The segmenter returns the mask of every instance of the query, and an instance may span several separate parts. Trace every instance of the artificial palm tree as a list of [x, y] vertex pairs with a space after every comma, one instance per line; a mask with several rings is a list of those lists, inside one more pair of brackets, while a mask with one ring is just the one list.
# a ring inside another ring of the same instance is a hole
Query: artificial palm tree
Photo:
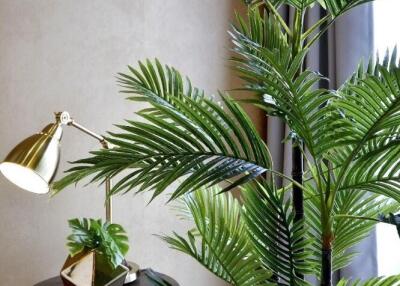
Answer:
[[[317, 73], [303, 68], [304, 59], [310, 48], [337, 18], [350, 9], [369, 1], [365, 0], [266, 0], [262, 1], [249, 1], [247, 18], [239, 17], [231, 32], [236, 54], [233, 59], [237, 71], [244, 82], [243, 88], [251, 93], [245, 101], [265, 111], [267, 115], [280, 117], [290, 128], [293, 141], [307, 167], [301, 179], [290, 178], [274, 170], [270, 152], [239, 102], [226, 93], [219, 93], [216, 98], [207, 96], [172, 68], [153, 61], [139, 62], [139, 68], [129, 67], [129, 72], [119, 74], [119, 82], [130, 101], [148, 102], [149, 107], [138, 112], [141, 120], [118, 125], [120, 133], [110, 132], [107, 140], [115, 147], [111, 149], [94, 151], [90, 157], [76, 161], [68, 175], [52, 186], [56, 192], [89, 176], [92, 182], [99, 182], [122, 173], [112, 190], [112, 195], [153, 190], [153, 199], [174, 185], [170, 200], [179, 198], [181, 215], [194, 221], [195, 227], [184, 236], [175, 233], [171, 236], [162, 236], [171, 246], [192, 256], [216, 275], [234, 285], [309, 285], [303, 275], [313, 275], [324, 285], [331, 285], [332, 272], [348, 265], [356, 254], [348, 250], [368, 235], [380, 217], [387, 222], [396, 221], [384, 217], [399, 210], [400, 194], [400, 69], [395, 50], [383, 60], [370, 61], [366, 67], [361, 63], [353, 76], [337, 91], [315, 88], [323, 78]], [[327, 9], [327, 15], [305, 31], [303, 21], [305, 12], [316, 4]], [[289, 25], [283, 20], [277, 11], [281, 5], [289, 5], [295, 12], [294, 22]], [[376, 278], [359, 285], [399, 285], [400, 276], [385, 278]], [[304, 199], [293, 206], [289, 194], [293, 190]], [[278, 175], [290, 183], [279, 189], [274, 181]], [[239, 198], [234, 198], [228, 191], [236, 188], [241, 190]], [[296, 209], [304, 207], [306, 217], [296, 216]], [[348, 285], [343, 279], [338, 285]]]

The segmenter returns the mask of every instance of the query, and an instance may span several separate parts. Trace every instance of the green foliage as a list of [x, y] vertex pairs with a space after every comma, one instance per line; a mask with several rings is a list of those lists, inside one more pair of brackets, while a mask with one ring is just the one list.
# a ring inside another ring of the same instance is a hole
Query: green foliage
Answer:
[[[268, 114], [281, 117], [305, 143], [312, 155], [316, 157], [320, 156], [330, 144], [326, 137], [330, 130], [326, 130], [331, 126], [325, 124], [329, 118], [330, 106], [325, 104], [335, 96], [330, 92], [322, 89], [315, 89], [314, 85], [320, 81], [321, 77], [315, 73], [310, 71], [299, 72], [307, 51], [306, 49], [293, 57], [293, 50], [286, 44], [285, 36], [281, 35], [277, 38], [275, 33], [261, 28], [257, 33], [255, 27], [259, 28], [260, 24], [246, 26], [242, 23], [241, 30], [235, 30], [232, 34], [237, 53], [242, 58], [235, 58], [241, 77], [245, 80], [247, 89], [256, 93], [257, 98], [249, 101], [266, 110]], [[259, 23], [263, 21], [258, 12], [250, 12], [250, 23], [254, 22]], [[270, 43], [265, 47], [259, 44], [264, 42], [263, 37]], [[272, 25], [266, 26], [275, 31], [271, 26], [278, 25], [276, 21], [272, 21]], [[269, 36], [271, 33], [275, 37]]]
[[172, 236], [164, 236], [162, 237], [172, 248], [188, 254], [197, 260], [209, 270], [219, 277], [234, 285], [253, 286], [260, 285], [272, 285], [272, 282], [267, 281], [272, 275], [271, 271], [263, 267], [258, 256], [253, 250], [250, 239], [247, 235], [246, 226], [242, 217], [242, 207], [238, 201], [229, 193], [216, 195], [221, 192], [220, 188], [215, 187], [207, 190], [201, 190], [185, 195], [182, 199], [181, 215], [192, 217], [195, 224], [195, 229], [187, 231], [187, 237], [185, 238], [176, 233]]
[[[54, 193], [91, 176], [90, 183], [103, 182], [107, 178], [118, 178], [110, 195], [134, 192], [153, 191], [153, 199], [173, 186], [171, 200], [181, 198], [180, 216], [192, 218], [195, 227], [184, 236], [177, 234], [162, 237], [171, 247], [191, 256], [219, 277], [234, 285], [308, 285], [301, 276], [308, 274], [320, 279], [322, 269], [330, 267], [322, 257], [322, 253], [332, 253], [332, 270], [338, 270], [348, 265], [356, 254], [350, 249], [365, 238], [378, 221], [399, 225], [397, 216], [391, 214], [399, 211], [400, 195], [400, 67], [395, 49], [382, 60], [370, 61], [366, 67], [362, 64], [340, 89], [334, 91], [317, 88], [321, 81], [327, 80], [316, 72], [304, 69], [304, 60], [311, 47], [338, 17], [350, 9], [370, 1], [366, 0], [257, 0], [248, 2], [248, 14], [244, 17], [238, 15], [236, 23], [230, 32], [234, 46], [233, 63], [243, 82], [242, 89], [250, 93], [242, 102], [252, 104], [286, 123], [295, 142], [300, 148], [308, 168], [302, 186], [275, 170], [269, 151], [250, 119], [238, 101], [226, 93], [219, 93], [217, 97], [209, 97], [173, 68], [162, 64], [157, 60], [140, 62], [136, 68], [129, 66], [127, 73], [118, 74], [118, 82], [129, 101], [146, 103], [148, 107], [136, 113], [139, 118], [117, 126], [117, 131], [108, 133], [106, 140], [114, 146], [110, 149], [95, 151], [87, 158], [76, 161], [66, 176], [53, 185]], [[93, 221], [74, 221], [75, 233], [71, 237], [71, 250], [73, 254], [85, 248], [94, 249], [97, 237], [92, 235], [91, 228], [102, 229], [101, 223]], [[304, 192], [305, 219], [296, 221], [289, 193], [295, 185]], [[314, 5], [320, 5], [328, 11], [326, 16], [305, 30], [303, 20], [305, 11]], [[350, 285], [398, 285], [398, 277], [372, 279], [364, 283], [356, 282]], [[277, 11], [281, 5], [290, 5], [294, 10], [293, 23], [287, 23]], [[241, 188], [241, 197], [238, 201], [225, 191]], [[284, 177], [288, 182], [279, 190], [275, 184], [276, 176]], [[104, 250], [121, 247], [114, 239]], [[114, 259], [114, 264], [122, 259], [123, 249]], [[338, 284], [344, 286], [350, 284], [343, 280]], [[323, 286], [330, 282], [322, 281]]]
[[129, 251], [128, 238], [124, 230], [121, 225], [116, 224], [104, 223], [100, 220], [90, 219], [84, 218], [80, 220], [76, 218], [68, 221], [73, 234], [68, 236], [67, 240], [68, 240], [67, 246], [69, 247], [70, 255], [73, 256], [83, 251], [94, 250], [105, 257], [110, 266], [115, 269], [117, 267], [123, 262], [125, 254]]
[[332, 104], [341, 114], [331, 123], [335, 128], [335, 133], [331, 135], [334, 147], [329, 159], [338, 167], [337, 174], [337, 190], [364, 190], [384, 195], [400, 201], [398, 193], [399, 184], [398, 182], [400, 170], [398, 166], [399, 154], [398, 137], [400, 119], [399, 115], [400, 107], [400, 69], [396, 67], [387, 68], [377, 64], [377, 75], [368, 75], [354, 83], [349, 82], [338, 92], [340, 96], [334, 100]]
[[368, 2], [372, 2], [374, 0], [244, 0], [245, 4], [250, 5], [257, 6], [263, 3], [270, 2], [273, 6], [278, 7], [283, 4], [287, 4], [299, 10], [304, 10], [309, 7], [315, 4], [318, 4], [329, 12], [332, 17], [337, 17], [343, 14], [349, 10]]
[[368, 2], [372, 2], [374, 0], [324, 0], [327, 9], [333, 17], [337, 17], [342, 14], [351, 9], [355, 8], [355, 7]]
[[182, 77], [175, 71], [167, 66], [163, 67], [156, 61], [152, 64], [149, 60], [146, 65], [140, 63], [140, 69], [136, 70], [132, 68], [130, 76], [121, 74], [120, 81], [126, 93], [134, 94], [127, 99], [135, 101], [140, 100], [151, 104], [151, 108], [140, 111], [138, 115], [148, 122], [129, 121], [124, 125], [118, 125], [121, 133], [111, 133], [107, 140], [115, 146], [111, 149], [93, 152], [93, 157], [77, 161], [80, 166], [71, 169], [69, 175], [53, 185], [53, 189], [57, 192], [68, 185], [76, 182], [89, 175], [96, 174], [92, 181], [100, 181], [124, 171], [129, 173], [113, 187], [111, 194], [129, 191], [140, 185], [139, 192], [152, 188], [154, 198], [174, 182], [181, 178], [179, 186], [172, 195], [172, 199], [203, 186], [211, 186], [224, 181], [229, 183], [223, 191], [229, 190], [258, 176], [270, 168], [272, 164], [268, 149], [243, 109], [227, 95], [219, 95], [226, 108], [206, 97], [197, 89], [192, 87], [188, 80], [186, 84], [182, 84]]
[[342, 280], [336, 285], [339, 286], [399, 286], [400, 284], [400, 276], [392, 276], [388, 277], [383, 277], [375, 278], [362, 282], [358, 280], [352, 283], [350, 283], [346, 280]]
[[[332, 263], [332, 268], [334, 272], [350, 264], [352, 259], [358, 254], [351, 249], [369, 235], [374, 226], [378, 223], [378, 215], [387, 214], [400, 210], [400, 206], [396, 201], [387, 199], [375, 194], [368, 194], [353, 190], [351, 191], [338, 193], [332, 213], [333, 219], [333, 225], [332, 227], [335, 238], [333, 242]], [[311, 186], [307, 184], [307, 194], [310, 198], [305, 201], [306, 218], [314, 236], [321, 237], [321, 223], [320, 198], [316, 195], [317, 191]], [[319, 261], [321, 257], [321, 239], [313, 241], [312, 247], [315, 259]], [[316, 276], [320, 271], [319, 264], [317, 266]]]
[[237, 24], [232, 26], [231, 36], [235, 45], [235, 51], [243, 55], [253, 52], [255, 47], [263, 47], [272, 50], [284, 51], [284, 50], [289, 48], [289, 37], [283, 28], [284, 23], [279, 22], [278, 16], [265, 12], [262, 16], [259, 9], [250, 9], [248, 12], [247, 19], [245, 19], [239, 14], [236, 15], [236, 20]]
[[266, 184], [255, 183], [248, 184], [243, 187], [245, 223], [254, 248], [264, 265], [270, 268], [279, 279], [281, 285], [309, 285], [306, 282], [298, 278], [297, 273], [308, 274], [314, 274], [313, 270], [316, 266], [312, 259], [312, 252], [310, 247], [312, 240], [307, 228], [304, 228], [302, 221], [295, 222], [293, 212], [290, 206], [290, 201], [284, 199], [285, 193], [276, 191], [273, 187]]
[[318, 4], [322, 7], [326, 9], [333, 18], [335, 18], [343, 14], [349, 10], [354, 8], [360, 5], [374, 1], [372, 0], [243, 0], [244, 3], [250, 6], [259, 6], [264, 3], [268, 3], [272, 4], [276, 8], [282, 5], [282, 4], [286, 4], [291, 6], [298, 10], [304, 10], [313, 5]]

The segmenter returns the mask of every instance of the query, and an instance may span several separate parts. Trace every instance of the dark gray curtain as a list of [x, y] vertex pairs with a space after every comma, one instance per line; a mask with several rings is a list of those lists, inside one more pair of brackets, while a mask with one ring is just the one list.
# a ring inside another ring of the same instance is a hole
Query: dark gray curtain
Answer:
[[[363, 5], [353, 10], [342, 17], [333, 25], [326, 35], [322, 38], [320, 42], [315, 44], [306, 61], [307, 68], [318, 71], [323, 75], [330, 78], [330, 82], [326, 84], [325, 88], [336, 89], [355, 71], [358, 64], [363, 57], [366, 62], [372, 53], [373, 47], [373, 16], [372, 5]], [[377, 275], [376, 248], [376, 238], [374, 231], [369, 238], [365, 239], [355, 250], [361, 253], [354, 261], [352, 265], [335, 274], [336, 281], [342, 278], [360, 278], [364, 279]], [[282, 140], [287, 135], [288, 131], [284, 124], [278, 119], [274, 118], [268, 118], [267, 123], [267, 142], [273, 154], [276, 168], [284, 172], [289, 175], [291, 172], [291, 143], [282, 144]], [[311, 25], [324, 16], [325, 10], [315, 7], [306, 17], [306, 23]], [[281, 11], [289, 21], [292, 16], [290, 11]]]

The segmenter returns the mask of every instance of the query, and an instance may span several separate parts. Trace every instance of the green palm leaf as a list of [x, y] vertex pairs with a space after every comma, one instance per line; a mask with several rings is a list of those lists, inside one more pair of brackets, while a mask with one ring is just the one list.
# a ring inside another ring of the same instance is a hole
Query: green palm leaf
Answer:
[[[399, 204], [390, 199], [388, 199], [378, 195], [366, 195], [362, 193], [354, 191], [340, 193], [337, 198], [334, 210], [334, 224], [333, 226], [335, 239], [333, 244], [334, 270], [343, 268], [351, 263], [351, 259], [358, 254], [349, 250], [360, 242], [365, 238], [369, 236], [377, 222], [373, 221], [382, 213], [386, 214], [399, 210]], [[362, 219], [357, 219], [357, 217], [364, 218]]]
[[256, 52], [253, 48], [249, 47], [249, 42], [251, 42], [255, 45], [266, 48], [273, 51], [274, 49], [281, 50], [289, 48], [289, 43], [288, 36], [282, 27], [282, 23], [279, 22], [275, 15], [272, 15], [266, 11], [265, 11], [262, 16], [259, 9], [248, 9], [247, 14], [247, 20], [238, 14], [236, 14], [236, 25], [233, 25], [230, 34], [235, 45], [235, 51], [239, 54]]
[[[266, 1], [264, 0], [242, 0], [243, 3], [250, 6], [257, 6]], [[270, 3], [276, 7], [278, 7], [283, 4], [284, 4], [286, 0], [269, 0]]]
[[311, 5], [319, 1], [317, 0], [287, 0], [288, 3], [293, 6], [299, 10], [303, 10]]
[[162, 65], [156, 58], [153, 62], [147, 59], [144, 63], [140, 61], [138, 63], [138, 67], [134, 68], [128, 65], [129, 73], [119, 73], [117, 78], [120, 85], [123, 88], [122, 93], [133, 94], [135, 95], [128, 98], [132, 100], [145, 101], [151, 100], [156, 101], [164, 101], [174, 105], [174, 99], [182, 99], [189, 98], [195, 101], [198, 101], [204, 98], [204, 91], [192, 86], [191, 81], [187, 78], [184, 79], [178, 71], [172, 67]]
[[[334, 132], [333, 128], [329, 129], [331, 108], [329, 104], [335, 94], [323, 89], [313, 89], [322, 78], [309, 70], [298, 74], [299, 70], [307, 51], [305, 50], [293, 57], [283, 35], [277, 36], [275, 31], [268, 39], [276, 39], [273, 45], [265, 48], [258, 43], [253, 41], [255, 37], [261, 43], [261, 35], [267, 32], [253, 33], [254, 28], [246, 27], [232, 32], [233, 41], [236, 47], [236, 52], [242, 57], [235, 59], [242, 77], [246, 82], [246, 89], [256, 93], [257, 98], [249, 101], [262, 108], [270, 115], [281, 117], [295, 133], [299, 137], [305, 142], [313, 156], [320, 157], [330, 146], [330, 142], [326, 137]], [[256, 13], [254, 18], [259, 19]]]
[[368, 2], [372, 2], [374, 0], [323, 0], [327, 9], [333, 17], [337, 17], [343, 14], [349, 10], [354, 8], [357, 6], [364, 4]]
[[204, 186], [211, 186], [226, 180], [230, 182], [223, 191], [226, 191], [253, 179], [272, 167], [268, 149], [249, 118], [242, 108], [227, 95], [220, 94], [224, 107], [207, 98], [197, 89], [192, 87], [189, 81], [183, 84], [181, 75], [173, 69], [166, 66], [162, 68], [156, 60], [155, 65], [148, 61], [146, 66], [140, 63], [138, 70], [132, 69], [129, 75], [121, 76], [120, 80], [126, 93], [131, 93], [130, 100], [148, 102], [153, 106], [138, 113], [145, 120], [139, 121], [127, 121], [126, 125], [117, 125], [122, 132], [113, 132], [106, 139], [113, 145], [112, 149], [93, 152], [91, 157], [75, 162], [77, 166], [69, 170], [69, 175], [53, 185], [55, 192], [94, 174], [91, 182], [100, 181], [126, 171], [126, 175], [116, 183], [112, 190], [112, 194], [129, 191], [138, 186], [138, 191], [154, 190], [153, 197], [159, 196], [171, 183], [180, 181], [171, 199]]
[[290, 5], [295, 8], [299, 10], [303, 10], [317, 3], [321, 5], [324, 8], [328, 10], [331, 15], [335, 18], [343, 14], [349, 10], [366, 3], [374, 1], [375, 0], [252, 0], [244, 1], [246, 5], [258, 5], [263, 2], [269, 2], [274, 6], [278, 7], [282, 4]]
[[279, 193], [268, 185], [263, 186], [259, 183], [254, 182], [244, 186], [243, 190], [246, 224], [248, 231], [257, 252], [260, 256], [262, 261], [266, 267], [270, 268], [279, 279], [279, 285], [308, 285], [308, 283], [297, 277], [297, 273], [308, 274], [315, 273], [315, 264], [312, 259], [312, 252], [311, 247], [312, 239], [308, 236], [308, 232], [301, 221], [294, 223], [294, 215], [290, 206], [290, 201], [284, 200], [284, 192]]
[[333, 105], [341, 112], [332, 125], [336, 128], [335, 138], [331, 137], [332, 144], [336, 146], [329, 157], [338, 167], [337, 174], [338, 183], [336, 187], [340, 190], [352, 189], [365, 190], [400, 199], [398, 194], [399, 186], [397, 182], [399, 177], [397, 163], [400, 158], [398, 143], [400, 116], [400, 69], [391, 65], [378, 65], [372, 74], [367, 74], [362, 78], [350, 80], [339, 92], [340, 97], [333, 101]]
[[400, 284], [400, 276], [398, 275], [396, 276], [383, 277], [375, 278], [362, 282], [358, 280], [352, 283], [349, 283], [348, 280], [344, 279], [340, 281], [337, 285], [338, 286], [399, 286]]
[[[379, 222], [378, 218], [380, 214], [387, 214], [395, 212], [399, 209], [399, 204], [393, 200], [374, 194], [365, 194], [364, 192], [350, 191], [345, 192], [338, 192], [332, 212], [333, 222], [333, 232], [334, 236], [332, 258], [332, 268], [334, 272], [345, 267], [351, 263], [352, 258], [358, 254], [350, 249], [359, 243], [368, 236], [375, 225]], [[312, 232], [316, 237], [321, 237], [321, 224], [320, 219], [321, 215], [320, 206], [321, 205], [320, 198], [313, 186], [307, 184], [307, 196], [309, 197], [305, 202], [305, 209], [307, 221], [307, 225], [309, 225]], [[318, 239], [313, 242], [312, 247], [317, 261], [321, 260], [321, 239]], [[316, 275], [319, 275], [321, 269], [317, 269]]]
[[205, 267], [219, 277], [232, 284], [240, 286], [267, 285], [275, 285], [267, 281], [272, 275], [271, 271], [264, 268], [258, 258], [252, 251], [251, 244], [248, 238], [241, 212], [242, 208], [238, 201], [229, 193], [216, 195], [222, 190], [216, 187], [209, 190], [200, 190], [186, 195], [182, 197], [182, 202], [184, 206], [183, 215], [185, 215], [189, 212], [195, 224], [195, 230], [188, 231], [186, 238], [174, 233], [174, 236], [162, 236], [162, 239], [166, 241], [172, 248], [190, 255]]

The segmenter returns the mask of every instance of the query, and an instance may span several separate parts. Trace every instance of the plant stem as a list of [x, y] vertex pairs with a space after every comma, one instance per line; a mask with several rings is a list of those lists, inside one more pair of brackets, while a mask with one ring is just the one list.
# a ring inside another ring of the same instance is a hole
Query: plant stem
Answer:
[[303, 42], [302, 39], [303, 28], [304, 20], [304, 11], [302, 10], [296, 10], [293, 22], [293, 35], [292, 48], [292, 52], [293, 58], [301, 51]]
[[264, 4], [265, 4], [267, 9], [276, 17], [285, 31], [289, 37], [292, 37], [292, 33], [290, 29], [287, 25], [285, 21], [280, 14], [275, 8], [269, 1], [265, 1]]
[[327, 208], [324, 201], [322, 196], [321, 204], [322, 206], [321, 213], [322, 235], [322, 246], [321, 253], [322, 251], [321, 260], [321, 286], [332, 286], [332, 244], [334, 236], [332, 229], [332, 220], [330, 215], [330, 211]]
[[334, 22], [335, 19], [330, 19], [320, 31], [308, 42], [305, 48], [307, 49], [311, 47], [321, 36], [325, 33]]
[[[295, 212], [295, 221], [303, 220], [304, 216], [303, 195], [302, 189], [296, 185], [303, 185], [303, 156], [301, 146], [297, 146], [301, 143], [293, 141], [292, 142], [294, 146], [292, 150], [292, 178], [298, 184], [293, 186], [293, 205]], [[303, 29], [303, 25], [304, 13], [302, 10], [296, 10], [295, 16], [293, 22], [293, 31], [292, 54], [292, 58], [295, 58], [302, 48], [302, 41], [301, 37]], [[299, 69], [298, 75], [301, 71]]]
[[[303, 185], [303, 160], [302, 147], [296, 144], [302, 144], [299, 142], [295, 142], [295, 140], [292, 140], [292, 144], [295, 146], [292, 149], [292, 179], [297, 183], [293, 185], [293, 194], [292, 192], [293, 207], [295, 212], [295, 216], [294, 221], [296, 222], [300, 221], [304, 219], [304, 202], [303, 204], [304, 197], [302, 188], [297, 185]], [[293, 22], [292, 55], [293, 60], [300, 51], [301, 51], [302, 47], [302, 41], [301, 37], [303, 30], [304, 10], [296, 10], [295, 15]], [[304, 275], [300, 273], [295, 273], [300, 279], [304, 279]], [[298, 75], [300, 74], [301, 70], [299, 70]]]
[[303, 161], [301, 149], [299, 146], [294, 146], [292, 152], [292, 178], [296, 183], [293, 187], [293, 205], [295, 212], [295, 221], [303, 220], [304, 216], [304, 208], [303, 203], [304, 197], [302, 188], [300, 188], [297, 184], [301, 186], [303, 182], [302, 178], [303, 174]]
[[359, 216], [349, 215], [345, 215], [337, 214], [339, 215], [334, 215], [333, 218], [344, 218], [351, 219], [366, 220], [376, 222], [383, 222], [380, 220], [375, 218]]
[[322, 249], [322, 265], [321, 282], [321, 286], [331, 286], [332, 284], [332, 249], [330, 248], [328, 249]]
[[[295, 182], [299, 185], [303, 185], [303, 156], [301, 146], [296, 145], [301, 143], [294, 141], [293, 139], [292, 143], [294, 146], [292, 150], [292, 177]], [[296, 10], [293, 22], [293, 30], [292, 53], [292, 58], [295, 58], [300, 51], [302, 47], [302, 41], [301, 37], [303, 30], [303, 26], [304, 12], [301, 10]], [[295, 221], [303, 220], [304, 214], [303, 197], [303, 193], [302, 189], [295, 185], [293, 187], [293, 205], [295, 212]], [[300, 74], [301, 70], [299, 70], [298, 75]]]
[[322, 25], [329, 20], [331, 16], [330, 15], [326, 15], [318, 21], [302, 35], [302, 39], [305, 40], [318, 29]]

